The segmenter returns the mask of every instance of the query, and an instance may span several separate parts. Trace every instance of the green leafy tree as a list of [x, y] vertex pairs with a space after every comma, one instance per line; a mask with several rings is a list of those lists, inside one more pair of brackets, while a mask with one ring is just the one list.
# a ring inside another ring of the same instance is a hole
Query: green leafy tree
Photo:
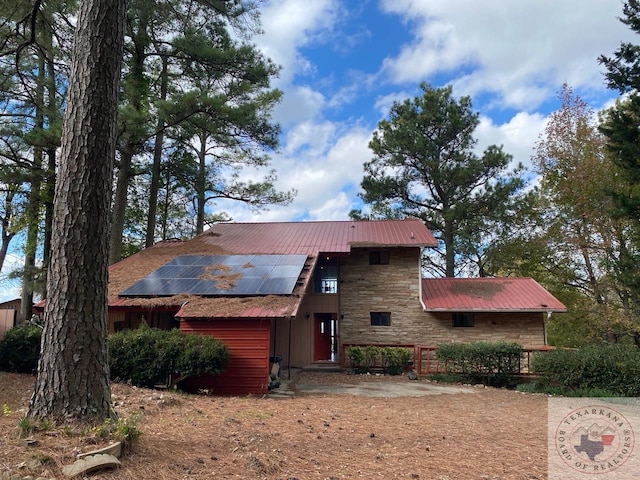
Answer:
[[268, 160], [264, 153], [277, 146], [278, 127], [270, 122], [270, 111], [280, 97], [280, 92], [269, 88], [270, 79], [277, 74], [278, 68], [262, 56], [255, 47], [243, 41], [257, 31], [257, 9], [253, 2], [242, 0], [220, 2], [167, 0], [160, 2], [132, 1], [129, 11], [125, 71], [120, 125], [117, 187], [114, 197], [110, 259], [112, 263], [121, 258], [123, 237], [133, 234], [124, 230], [132, 180], [136, 176], [148, 176], [149, 194], [144, 243], [148, 246], [158, 239], [156, 226], [163, 213], [158, 210], [162, 184], [162, 174], [177, 149], [197, 160], [196, 175], [179, 175], [175, 177], [193, 181], [182, 190], [193, 190], [194, 209], [189, 213], [197, 219], [197, 231], [204, 227], [207, 202], [213, 198], [230, 198], [261, 206], [289, 201], [291, 195], [273, 190], [273, 176], [267, 175], [263, 182], [244, 184], [235, 175], [241, 168], [265, 166]]
[[[169, 131], [177, 150], [183, 152], [183, 159], [192, 158], [193, 162], [185, 164], [184, 179], [188, 182], [185, 186], [193, 191], [192, 197], [196, 219], [196, 234], [204, 230], [207, 203], [222, 198], [244, 202], [256, 210], [271, 204], [285, 204], [291, 201], [293, 192], [286, 193], [275, 191], [275, 172], [271, 171], [260, 182], [244, 182], [239, 179], [239, 173], [243, 168], [266, 167], [270, 161], [264, 152], [277, 148], [279, 127], [270, 121], [270, 112], [280, 99], [281, 91], [269, 89], [270, 80], [277, 74], [278, 68], [265, 58], [252, 46], [244, 44], [236, 45], [223, 25], [213, 25], [203, 32], [189, 32], [174, 46], [190, 63], [183, 68], [190, 73], [189, 79], [183, 83], [184, 88], [175, 94], [164, 116], [174, 125]], [[234, 65], [233, 69], [220, 68], [221, 64]]]
[[[24, 203], [13, 225], [26, 230], [25, 255], [22, 284], [22, 318], [30, 318], [34, 290], [43, 293], [50, 250], [52, 207], [57, 150], [59, 146], [62, 98], [66, 74], [63, 64], [68, 57], [70, 31], [68, 20], [75, 10], [75, 2], [54, 1], [48, 2], [37, 2], [33, 5], [25, 1], [0, 3], [0, 11], [5, 20], [0, 28], [0, 97], [3, 109], [0, 131], [1, 144], [0, 151], [1, 175], [4, 182], [21, 185], [13, 199]], [[35, 267], [38, 249], [42, 252], [42, 269]]]
[[[615, 196], [625, 215], [640, 221], [640, 135], [639, 131], [640, 121], [640, 46], [627, 42], [623, 42], [611, 58], [602, 54], [599, 58], [599, 62], [606, 67], [605, 77], [609, 88], [616, 90], [627, 96], [608, 111], [605, 120], [601, 126], [601, 130], [607, 138], [607, 148], [623, 174], [631, 185], [630, 189]], [[640, 35], [640, 2], [636, 0], [627, 0], [623, 7], [623, 16], [619, 19], [634, 32]]]
[[572, 346], [595, 341], [620, 341], [629, 335], [637, 337], [637, 327], [633, 319], [633, 292], [621, 281], [620, 274], [633, 238], [633, 224], [627, 219], [615, 216], [614, 195], [626, 190], [628, 186], [606, 150], [606, 139], [598, 129], [599, 122], [595, 114], [582, 99], [574, 95], [570, 87], [565, 84], [559, 94], [561, 108], [550, 115], [549, 121], [537, 144], [532, 158], [540, 179], [537, 201], [531, 214], [523, 219], [520, 232], [492, 246], [490, 269], [497, 274], [533, 276], [540, 281], [569, 307], [569, 313], [554, 318], [549, 330], [551, 343]]
[[489, 146], [480, 157], [473, 151], [476, 144], [473, 133], [479, 122], [478, 114], [472, 111], [470, 97], [453, 98], [451, 87], [433, 88], [423, 82], [421, 96], [392, 104], [388, 119], [380, 121], [369, 146], [375, 157], [364, 165], [365, 175], [362, 184], [364, 201], [372, 205], [372, 210], [378, 214], [420, 218], [436, 236], [443, 247], [439, 252], [444, 261], [430, 261], [430, 269], [439, 275], [455, 276], [464, 265], [471, 251], [481, 254], [487, 238], [483, 235], [492, 231], [491, 225], [502, 221], [519, 207], [520, 199], [519, 194], [524, 184], [521, 164], [508, 173], [511, 157], [498, 146]]
[[[614, 191], [614, 197], [620, 210], [617, 214], [631, 219], [634, 223], [634, 235], [624, 254], [616, 266], [618, 279], [624, 283], [626, 289], [632, 293], [631, 300], [637, 315], [640, 315], [640, 272], [638, 268], [640, 261], [640, 89], [640, 46], [624, 41], [611, 58], [603, 55], [598, 59], [606, 68], [605, 78], [609, 87], [627, 95], [607, 112], [600, 129], [607, 138], [607, 149], [619, 169], [619, 175], [627, 184], [627, 189]], [[636, 34], [640, 34], [640, 2], [636, 0], [627, 0], [623, 7], [623, 16], [619, 19]]]

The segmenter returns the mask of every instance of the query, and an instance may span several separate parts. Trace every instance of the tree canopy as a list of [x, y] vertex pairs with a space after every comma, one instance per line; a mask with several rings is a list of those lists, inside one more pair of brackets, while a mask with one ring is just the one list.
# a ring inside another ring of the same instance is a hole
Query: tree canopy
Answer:
[[[607, 68], [605, 76], [609, 88], [617, 90], [626, 97], [618, 101], [614, 107], [609, 110], [602, 125], [601, 130], [607, 138], [607, 148], [613, 159], [621, 169], [621, 173], [629, 180], [631, 189], [616, 196], [623, 213], [640, 222], [640, 46], [627, 42], [621, 44], [612, 57], [601, 55], [598, 61]], [[627, 0], [623, 7], [623, 16], [620, 20], [636, 33], [640, 35], [640, 0]]]
[[[111, 263], [166, 238], [190, 238], [214, 222], [231, 218], [214, 203], [219, 199], [231, 199], [246, 203], [255, 210], [267, 209], [271, 204], [288, 204], [296, 192], [276, 190], [276, 172], [269, 168], [269, 155], [278, 148], [279, 125], [271, 120], [271, 112], [283, 94], [269, 85], [280, 69], [250, 42], [260, 28], [257, 4], [250, 0], [211, 1], [197, 0], [128, 1], [124, 53], [121, 65], [122, 81], [119, 107], [110, 238], [110, 259]], [[72, 42], [76, 25], [77, 6], [75, 1], [30, 2], [0, 2], [3, 21], [0, 27], [0, 193], [0, 267], [6, 251], [21, 250], [26, 256], [22, 274], [22, 318], [30, 318], [34, 292], [46, 297], [46, 276], [49, 264], [56, 169], [60, 152], [62, 115], [64, 111]]]
[[[619, 209], [611, 214], [632, 220], [633, 235], [627, 245], [623, 256], [616, 265], [618, 278], [630, 293], [629, 302], [633, 306], [636, 315], [640, 315], [640, 271], [638, 267], [640, 261], [640, 45], [627, 42], [621, 44], [612, 57], [602, 55], [599, 60], [607, 69], [605, 76], [609, 87], [625, 95], [610, 109], [606, 112], [600, 130], [607, 137], [606, 149], [618, 168], [620, 178], [625, 182], [626, 188], [622, 190], [614, 190], [613, 195]], [[623, 8], [623, 16], [620, 20], [636, 34], [640, 34], [640, 0], [627, 0]]]
[[[256, 4], [245, 0], [222, 2], [164, 0], [160, 2], [130, 1], [127, 24], [122, 101], [120, 110], [116, 189], [114, 193], [110, 255], [111, 264], [124, 255], [165, 238], [167, 219], [163, 213], [171, 209], [174, 215], [184, 213], [180, 219], [171, 219], [185, 228], [173, 232], [182, 237], [190, 237], [201, 232], [210, 221], [225, 217], [225, 212], [211, 211], [215, 199], [224, 198], [243, 202], [256, 209], [290, 202], [294, 192], [278, 192], [274, 187], [276, 172], [270, 171], [261, 179], [251, 182], [240, 182], [238, 173], [243, 169], [267, 167], [269, 162], [268, 153], [278, 147], [279, 126], [271, 121], [270, 112], [280, 99], [282, 92], [270, 88], [271, 79], [278, 74], [279, 68], [247, 41], [258, 29]], [[144, 210], [130, 207], [130, 198], [144, 192]]]
[[[392, 104], [388, 118], [380, 121], [369, 146], [375, 157], [364, 165], [365, 175], [362, 182], [362, 199], [370, 204], [374, 215], [420, 218], [441, 243], [440, 258], [430, 262], [429, 267], [433, 274], [454, 276], [468, 266], [474, 254], [481, 257], [496, 224], [500, 223], [520, 209], [524, 184], [521, 164], [508, 171], [512, 158], [498, 146], [488, 146], [480, 156], [475, 151], [476, 143], [473, 134], [479, 123], [478, 114], [472, 111], [471, 99], [467, 97], [453, 98], [451, 87], [434, 88], [423, 82], [421, 96]], [[475, 273], [483, 275], [482, 260], [475, 260]]]
[[599, 130], [599, 121], [594, 111], [565, 84], [559, 94], [561, 108], [551, 114], [544, 132], [536, 143], [532, 160], [540, 179], [532, 213], [514, 234], [493, 245], [488, 267], [494, 274], [532, 276], [544, 284], [569, 307], [569, 313], [553, 319], [550, 325], [550, 338], [555, 342], [570, 346], [596, 341], [617, 341], [638, 333], [633, 310], [633, 292], [625, 286], [621, 276], [626, 264], [634, 233], [633, 225], [628, 220], [615, 215], [614, 195], [629, 189], [618, 168], [607, 153], [606, 139]]

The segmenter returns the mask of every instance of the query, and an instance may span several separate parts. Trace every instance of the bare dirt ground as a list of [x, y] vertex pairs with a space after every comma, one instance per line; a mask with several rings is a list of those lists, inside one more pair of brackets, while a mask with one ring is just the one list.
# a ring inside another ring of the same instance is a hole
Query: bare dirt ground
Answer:
[[[292, 397], [232, 397], [200, 396], [154, 391], [114, 383], [113, 396], [120, 418], [138, 417], [137, 426], [143, 433], [123, 459], [120, 469], [93, 474], [91, 478], [108, 480], [125, 479], [280, 479], [284, 480], [382, 478], [451, 480], [528, 480], [545, 479], [547, 468], [546, 445], [546, 397], [490, 388], [460, 387], [472, 392], [393, 397], [327, 393], [297, 393]], [[73, 462], [76, 454], [108, 444], [109, 439], [97, 438], [96, 431], [81, 431], [74, 426], [44, 425], [29, 437], [37, 442], [29, 445], [19, 437], [18, 423], [25, 414], [34, 380], [32, 376], [0, 372], [0, 472], [10, 470], [23, 476], [63, 479], [61, 468]], [[364, 382], [411, 382], [404, 377], [372, 376], [302, 372], [292, 377], [291, 388], [319, 385], [353, 385]]]

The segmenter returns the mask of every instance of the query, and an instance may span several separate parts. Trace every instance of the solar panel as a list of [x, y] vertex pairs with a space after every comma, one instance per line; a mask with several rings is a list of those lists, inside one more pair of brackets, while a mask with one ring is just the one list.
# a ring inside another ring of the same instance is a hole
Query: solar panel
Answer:
[[[261, 255], [254, 257], [251, 261], [251, 263], [257, 266], [262, 265], [270, 266], [277, 265], [281, 261], [282, 255]], [[293, 256], [296, 257], [298, 256]]]
[[292, 291], [296, 284], [297, 278], [270, 278], [264, 280], [259, 287], [256, 293], [261, 294], [270, 294], [267, 292], [274, 291]]
[[297, 279], [300, 273], [300, 267], [291, 265], [275, 265], [272, 270], [267, 276], [270, 278], [285, 278], [294, 277]]
[[182, 255], [173, 259], [120, 293], [120, 296], [169, 296], [181, 294], [208, 296], [258, 295], [287, 295], [292, 293], [307, 259], [307, 255]]

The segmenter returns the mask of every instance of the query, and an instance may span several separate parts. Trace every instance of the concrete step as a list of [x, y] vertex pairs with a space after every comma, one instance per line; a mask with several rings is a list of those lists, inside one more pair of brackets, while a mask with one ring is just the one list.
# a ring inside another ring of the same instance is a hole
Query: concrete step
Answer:
[[302, 368], [303, 371], [309, 371], [330, 372], [341, 372], [345, 370], [341, 367], [339, 363], [327, 362], [321, 363], [314, 363], [309, 365]]

